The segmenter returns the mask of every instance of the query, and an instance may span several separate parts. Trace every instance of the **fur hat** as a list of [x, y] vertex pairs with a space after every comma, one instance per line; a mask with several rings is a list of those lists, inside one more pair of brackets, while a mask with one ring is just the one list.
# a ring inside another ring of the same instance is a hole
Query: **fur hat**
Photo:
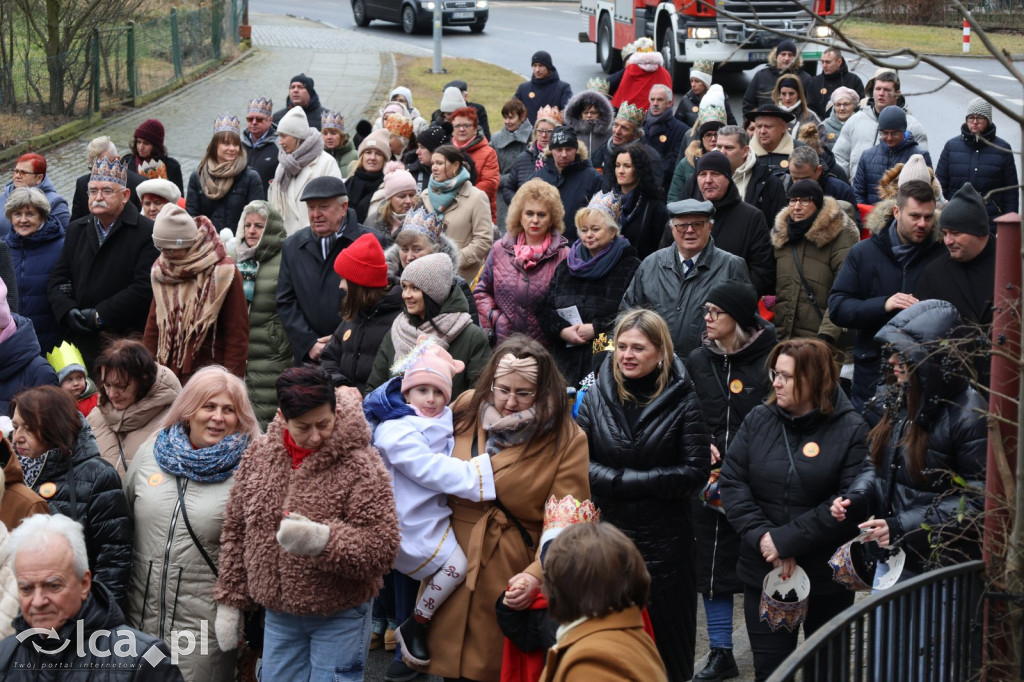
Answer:
[[187, 212], [175, 203], [168, 203], [163, 206], [154, 220], [152, 238], [155, 246], [159, 249], [178, 249], [191, 247], [199, 237], [199, 231], [195, 221]]
[[154, 118], [146, 120], [135, 129], [134, 138], [142, 139], [149, 142], [158, 147], [162, 147], [164, 143], [165, 133], [164, 127], [160, 121]]
[[984, 199], [971, 183], [967, 182], [955, 193], [942, 210], [939, 221], [941, 229], [953, 230], [979, 236], [988, 236], [990, 232], [988, 217]]
[[417, 143], [422, 145], [427, 149], [432, 152], [443, 144], [450, 143], [451, 135], [450, 124], [444, 125], [432, 125], [426, 128], [417, 135]]
[[362, 235], [341, 251], [336, 258], [334, 264], [334, 270], [342, 278], [357, 285], [370, 288], [380, 288], [388, 286], [387, 267], [383, 250], [377, 238], [373, 234], [367, 233]]
[[465, 363], [455, 359], [430, 336], [422, 335], [411, 353], [412, 357], [407, 360], [408, 364], [401, 383], [401, 390], [403, 394], [418, 386], [431, 386], [440, 390], [444, 396], [446, 404], [451, 401], [453, 376], [465, 370]]
[[809, 179], [805, 179], [792, 183], [787, 192], [787, 198], [801, 198], [806, 197], [811, 198], [814, 203], [819, 210], [823, 207], [824, 194], [819, 182]]
[[451, 113], [458, 109], [467, 106], [460, 90], [454, 87], [449, 87], [444, 90], [439, 109], [443, 113]]
[[424, 295], [440, 306], [444, 303], [451, 291], [454, 269], [451, 257], [443, 253], [434, 253], [416, 259], [407, 265], [401, 276], [401, 281], [412, 284], [422, 291]]
[[278, 123], [278, 132], [289, 135], [300, 140], [305, 140], [310, 134], [310, 128], [306, 114], [302, 107], [295, 107], [289, 108]]
[[358, 154], [360, 157], [369, 149], [375, 149], [379, 151], [384, 155], [386, 159], [390, 159], [392, 155], [392, 151], [390, 145], [390, 133], [387, 129], [381, 128], [372, 132], [367, 137], [363, 139], [358, 148]]
[[690, 70], [689, 76], [691, 79], [695, 78], [701, 81], [707, 86], [711, 86], [714, 67], [714, 62], [709, 59], [696, 59]]
[[747, 330], [757, 327], [756, 314], [758, 307], [758, 294], [750, 283], [739, 279], [727, 280], [716, 286], [707, 294], [706, 301], [718, 307], [735, 320], [742, 329]]
[[978, 97], [971, 100], [968, 105], [966, 116], [977, 115], [984, 116], [991, 124], [993, 113], [993, 108], [990, 102], [980, 97]]
[[156, 196], [164, 199], [170, 203], [177, 203], [181, 197], [181, 193], [177, 186], [168, 180], [164, 179], [150, 179], [139, 183], [136, 188], [136, 194], [141, 199], [148, 194]]

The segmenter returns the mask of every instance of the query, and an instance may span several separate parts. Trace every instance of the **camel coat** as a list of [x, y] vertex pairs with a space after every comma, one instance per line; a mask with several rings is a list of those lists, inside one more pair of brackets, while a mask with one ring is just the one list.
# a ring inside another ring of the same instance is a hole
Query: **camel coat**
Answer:
[[621, 681], [656, 682], [667, 680], [665, 669], [651, 636], [643, 629], [643, 620], [639, 607], [633, 606], [622, 611], [587, 620], [569, 630], [547, 653], [547, 662], [541, 677], [542, 682], [617, 682]]
[[[468, 558], [467, 579], [435, 614], [429, 633], [430, 674], [455, 678], [463, 677], [482, 682], [499, 681], [504, 638], [498, 627], [494, 604], [506, 589], [509, 579], [524, 571], [542, 580], [539, 552], [529, 550], [514, 523], [492, 503], [471, 503], [460, 498], [448, 497], [456, 539]], [[553, 434], [536, 435], [529, 443], [508, 448], [491, 457], [497, 498], [529, 531], [538, 550], [546, 500], [553, 495], [559, 499], [570, 494], [579, 499], [590, 499], [587, 437], [574, 423], [570, 423], [570, 434], [562, 447], [555, 449]], [[457, 435], [452, 457], [470, 460], [473, 433], [465, 432]], [[476, 436], [480, 453], [485, 452], [486, 434], [478, 425]], [[455, 409], [473, 396], [469, 390], [453, 404]]]
[[[486, 193], [476, 188], [467, 180], [461, 184], [456, 192], [455, 200], [442, 215], [445, 221], [444, 234], [458, 247], [459, 257], [458, 274], [468, 282], [474, 282], [490, 251], [494, 238], [494, 226], [491, 219], [490, 203]], [[424, 190], [421, 194], [424, 210], [435, 212], [429, 198], [429, 190]]]

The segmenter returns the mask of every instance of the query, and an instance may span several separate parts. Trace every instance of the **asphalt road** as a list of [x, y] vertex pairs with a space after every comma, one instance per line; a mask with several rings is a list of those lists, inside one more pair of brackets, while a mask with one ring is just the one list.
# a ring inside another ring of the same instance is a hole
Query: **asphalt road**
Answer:
[[[581, 89], [589, 78], [604, 75], [595, 59], [595, 45], [578, 43], [577, 34], [586, 29], [586, 22], [574, 2], [528, 2], [500, 1], [491, 3], [489, 23], [483, 34], [473, 35], [466, 28], [445, 29], [442, 49], [446, 55], [479, 59], [502, 66], [527, 77], [530, 57], [534, 51], [542, 49], [550, 52], [562, 79], [570, 82], [574, 89]], [[958, 133], [972, 95], [959, 85], [946, 83], [946, 78], [930, 66], [920, 66], [900, 74], [909, 108], [929, 133], [929, 147], [936, 159], [943, 143]], [[426, 55], [432, 48], [432, 37], [428, 35], [406, 36], [397, 24], [375, 21], [365, 28], [354, 28], [350, 3], [346, 0], [306, 0], [299, 9], [284, 8], [277, 0], [251, 0], [250, 6], [257, 11], [272, 13], [291, 12], [340, 27], [353, 28], [360, 33], [423, 48]], [[993, 59], [951, 57], [943, 60], [946, 65], [990, 95], [1019, 110], [1024, 107], [1024, 88]], [[721, 75], [721, 79], [735, 113], [740, 113], [740, 100], [751, 72]], [[1010, 126], [1007, 118], [997, 112], [995, 117], [998, 133], [1016, 149], [1021, 147], [1021, 130]], [[850, 59], [850, 67], [866, 81], [876, 68], [865, 60]], [[974, 50], [982, 49], [976, 40]]]

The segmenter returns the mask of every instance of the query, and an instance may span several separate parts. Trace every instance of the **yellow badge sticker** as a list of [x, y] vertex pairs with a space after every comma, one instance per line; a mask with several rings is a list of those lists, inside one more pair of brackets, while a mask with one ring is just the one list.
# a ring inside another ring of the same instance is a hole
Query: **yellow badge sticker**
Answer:
[[533, 92], [529, 92], [528, 95], [529, 99], [530, 97], [531, 99], [536, 97], [536, 94]]
[[780, 163], [780, 167], [785, 168], [789, 167], [789, 163], [788, 159], [783, 159]]
[[835, 138], [835, 133], [829, 133], [827, 137], [830, 141], [831, 140]]
[[730, 390], [733, 394], [738, 394], [742, 391], [744, 387], [742, 381], [738, 379], [735, 379], [730, 382], [729, 386]]
[[663, 134], [659, 136], [659, 141], [663, 143], [667, 141], [667, 136]]
[[344, 334], [343, 337], [343, 341], [348, 341], [352, 334], [352, 329], [347, 329]]
[[820, 453], [820, 449], [818, 444], [814, 442], [809, 442], [804, 445], [803, 449], [803, 453], [806, 457], [811, 458], [816, 457]]
[[699, 111], [699, 107], [698, 106], [694, 106], [693, 108], [692, 106], [692, 112], [696, 113], [697, 112]]
[[822, 87], [819, 94], [826, 95], [828, 92], [827, 88]]
[[148, 479], [148, 486], [153, 487], [159, 486], [163, 482], [164, 478], [162, 473], [157, 472], [151, 475]]
[[52, 482], [46, 482], [40, 486], [39, 491], [39, 495], [47, 499], [52, 498], [55, 494], [57, 490], [57, 485]]

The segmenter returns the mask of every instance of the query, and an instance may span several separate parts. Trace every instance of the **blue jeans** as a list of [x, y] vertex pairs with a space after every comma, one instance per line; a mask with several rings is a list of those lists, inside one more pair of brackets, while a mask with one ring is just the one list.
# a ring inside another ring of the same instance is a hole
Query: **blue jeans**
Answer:
[[369, 601], [345, 611], [326, 616], [287, 614], [266, 609], [262, 680], [288, 680], [292, 682], [339, 682], [344, 681], [361, 682], [369, 646], [371, 619]]
[[733, 649], [732, 635], [733, 631], [733, 614], [734, 602], [733, 595], [719, 595], [712, 599], [704, 594], [703, 598], [710, 648]]

